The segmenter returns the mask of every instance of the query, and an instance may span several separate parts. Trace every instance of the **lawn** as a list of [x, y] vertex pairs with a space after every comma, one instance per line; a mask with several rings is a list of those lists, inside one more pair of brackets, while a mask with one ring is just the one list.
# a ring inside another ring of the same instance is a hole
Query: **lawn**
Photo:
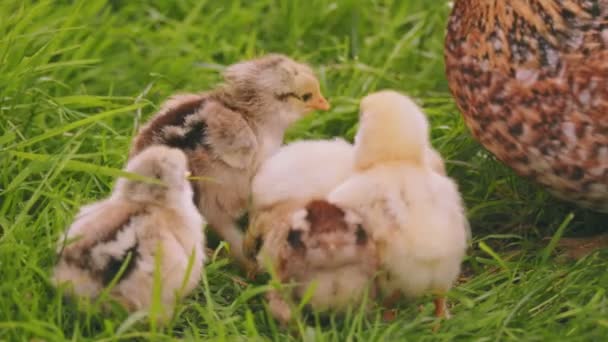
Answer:
[[[0, 341], [174, 339], [198, 340], [417, 341], [488, 341], [511, 340], [540, 341], [600, 341], [608, 337], [608, 252], [596, 253], [578, 261], [564, 259], [547, 239], [605, 231], [606, 217], [557, 201], [540, 188], [520, 178], [483, 150], [470, 136], [449, 93], [443, 67], [443, 35], [449, 11], [448, 1], [392, 0], [221, 1], [189, 0], [161, 1], [67, 1], [2, 0], [0, 8]], [[343, 136], [351, 140], [356, 129], [358, 99], [379, 88], [396, 88], [418, 99], [432, 122], [433, 145], [447, 158], [449, 174], [457, 180], [466, 202], [474, 237], [460, 283], [449, 294], [453, 317], [434, 332], [433, 306], [428, 297], [402, 306], [394, 323], [383, 323], [379, 307], [367, 315], [356, 312], [323, 325], [301, 325], [292, 333], [279, 329], [264, 309], [263, 284], [242, 283], [242, 276], [226, 258], [218, 257], [207, 265], [205, 278], [198, 289], [180, 305], [175, 319], [165, 328], [146, 324], [146, 318], [117, 311], [104, 315], [95, 306], [82, 313], [49, 284], [49, 276], [55, 260], [55, 242], [81, 206], [107, 196], [125, 159], [135, 128], [153, 114], [161, 102], [174, 92], [206, 90], [219, 82], [221, 70], [229, 63], [268, 52], [281, 52], [310, 63], [318, 71], [324, 93], [334, 105], [329, 113], [316, 113], [290, 128], [287, 140]]]

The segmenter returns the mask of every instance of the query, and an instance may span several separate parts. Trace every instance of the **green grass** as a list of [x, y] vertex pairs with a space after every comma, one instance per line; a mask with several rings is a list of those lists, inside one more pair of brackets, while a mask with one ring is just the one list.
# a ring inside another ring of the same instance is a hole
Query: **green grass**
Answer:
[[[491, 157], [471, 138], [447, 90], [442, 55], [443, 35], [449, 9], [446, 1], [392, 0], [220, 1], [62, 1], [4, 0], [0, 2], [0, 341], [58, 340], [182, 339], [219, 340], [396, 341], [603, 340], [608, 334], [608, 253], [594, 254], [578, 262], [561, 261], [543, 238], [562, 232], [566, 235], [586, 234], [605, 229], [606, 217], [559, 202], [535, 185], [521, 179]], [[433, 333], [432, 305], [427, 297], [403, 307], [394, 323], [382, 323], [378, 308], [366, 316], [356, 312], [344, 319], [334, 319], [329, 326], [302, 326], [292, 335], [278, 328], [263, 307], [264, 284], [241, 285], [237, 280], [240, 275], [226, 259], [218, 258], [206, 267], [206, 278], [197, 291], [179, 306], [177, 318], [166, 328], [145, 325], [141, 316], [129, 316], [119, 310], [103, 316], [95, 306], [82, 313], [49, 284], [48, 278], [55, 259], [55, 242], [80, 206], [106, 196], [126, 159], [129, 143], [136, 126], [154, 113], [160, 103], [173, 92], [206, 90], [218, 82], [220, 70], [227, 64], [271, 51], [281, 52], [311, 63], [319, 72], [324, 92], [334, 105], [330, 113], [318, 113], [293, 126], [287, 139], [354, 136], [358, 99], [374, 90], [387, 87], [401, 90], [418, 98], [432, 121], [433, 143], [448, 160], [449, 174], [458, 181], [468, 207], [474, 235], [473, 247], [465, 263], [464, 281], [450, 292], [453, 317]]]

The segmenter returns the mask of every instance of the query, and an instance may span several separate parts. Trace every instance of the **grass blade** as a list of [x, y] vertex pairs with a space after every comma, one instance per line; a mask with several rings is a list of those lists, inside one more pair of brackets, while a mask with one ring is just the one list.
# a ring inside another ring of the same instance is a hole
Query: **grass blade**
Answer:
[[82, 126], [89, 124], [121, 114], [136, 110], [146, 105], [145, 103], [138, 103], [132, 105], [112, 110], [106, 111], [66, 125], [51, 130], [40, 135], [19, 143], [10, 147], [16, 149], [25, 147], [61, 134]]
[[562, 236], [565, 230], [573, 219], [575, 217], [573, 213], [569, 213], [566, 217], [562, 222], [551, 239], [549, 243], [543, 250], [541, 257], [541, 263], [545, 263], [547, 262]]

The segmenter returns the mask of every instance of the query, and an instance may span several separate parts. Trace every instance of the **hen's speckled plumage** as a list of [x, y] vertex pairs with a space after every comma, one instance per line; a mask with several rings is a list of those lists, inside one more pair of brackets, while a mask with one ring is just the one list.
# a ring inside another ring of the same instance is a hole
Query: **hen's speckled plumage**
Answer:
[[600, 211], [608, 212], [608, 0], [456, 0], [449, 22], [445, 46], [446, 71], [450, 88], [472, 134], [499, 159], [511, 167], [519, 174], [530, 178], [545, 186], [558, 197]]

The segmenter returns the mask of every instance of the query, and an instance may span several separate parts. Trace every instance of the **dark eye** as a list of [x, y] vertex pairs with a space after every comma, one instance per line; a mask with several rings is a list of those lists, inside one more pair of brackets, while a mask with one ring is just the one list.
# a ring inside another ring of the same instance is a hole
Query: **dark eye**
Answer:
[[359, 244], [365, 244], [367, 241], [367, 235], [365, 231], [361, 225], [359, 225], [357, 226], [356, 237], [356, 243]]
[[303, 248], [304, 246], [303, 242], [301, 240], [301, 231], [291, 230], [290, 230], [287, 237], [287, 241], [292, 248], [297, 249]]
[[310, 100], [312, 98], [312, 94], [310, 93], [307, 93], [303, 94], [301, 98], [302, 98], [302, 100], [306, 102]]

